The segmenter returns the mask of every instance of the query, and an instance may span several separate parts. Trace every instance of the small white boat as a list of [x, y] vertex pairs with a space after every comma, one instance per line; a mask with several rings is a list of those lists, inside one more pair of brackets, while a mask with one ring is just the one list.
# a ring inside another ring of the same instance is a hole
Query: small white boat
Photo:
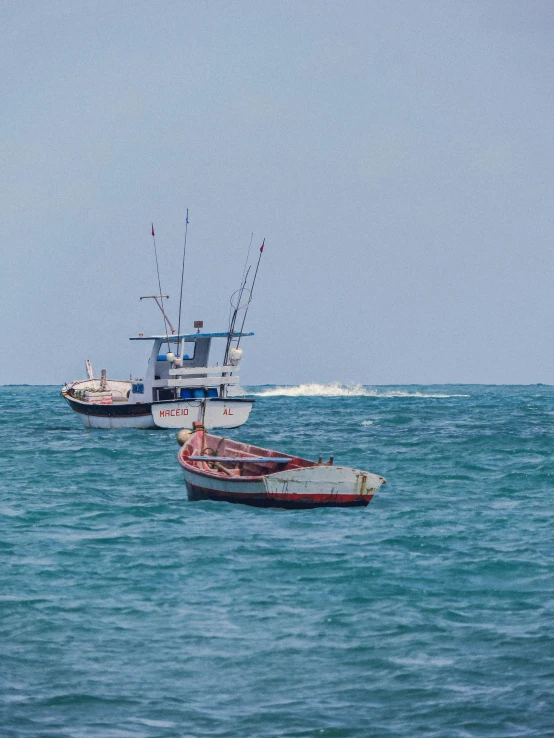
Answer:
[[[85, 427], [106, 429], [123, 428], [192, 428], [194, 422], [199, 421], [209, 428], [234, 428], [246, 423], [255, 400], [242, 396], [229, 396], [229, 392], [239, 390], [238, 364], [243, 350], [236, 348], [225, 349], [228, 364], [210, 366], [209, 356], [213, 339], [226, 338], [228, 347], [232, 339], [253, 335], [253, 333], [233, 333], [230, 337], [228, 332], [197, 334], [141, 336], [131, 337], [134, 341], [153, 341], [152, 350], [144, 378], [125, 380], [109, 380], [104, 369], [100, 378], [95, 377], [90, 361], [86, 362], [88, 378], [66, 384], [61, 393], [71, 408], [79, 417]], [[161, 354], [164, 343], [168, 350]]]
[[301, 508], [367, 506], [376, 492], [386, 481], [383, 477], [365, 471], [334, 465], [332, 458], [326, 463], [312, 461], [209, 434], [198, 425], [190, 435], [179, 433], [178, 440], [183, 444], [177, 456], [183, 471], [185, 483], [189, 500], [205, 500], [224, 501], [262, 507]]

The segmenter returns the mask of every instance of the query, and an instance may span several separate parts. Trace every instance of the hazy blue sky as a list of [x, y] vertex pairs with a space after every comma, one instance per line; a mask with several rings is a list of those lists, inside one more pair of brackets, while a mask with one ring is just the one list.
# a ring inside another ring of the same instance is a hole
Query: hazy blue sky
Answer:
[[155, 222], [164, 291], [170, 292], [170, 314], [176, 316], [185, 209], [190, 208], [185, 324], [201, 318], [209, 330], [226, 328], [229, 295], [238, 285], [251, 230], [257, 246], [266, 237], [266, 250], [247, 327], [258, 334], [246, 344], [243, 379], [246, 383], [328, 381], [375, 383], [493, 382], [500, 383], [554, 382], [554, 135], [554, 5], [548, 1], [281, 2], [258, 0], [250, 2], [4, 2], [0, 3], [0, 117], [1, 321], [0, 382], [57, 383], [83, 376], [85, 357], [114, 377], [143, 373], [147, 348], [127, 341], [130, 335], [162, 328], [153, 306], [137, 298], [157, 291], [149, 222]]

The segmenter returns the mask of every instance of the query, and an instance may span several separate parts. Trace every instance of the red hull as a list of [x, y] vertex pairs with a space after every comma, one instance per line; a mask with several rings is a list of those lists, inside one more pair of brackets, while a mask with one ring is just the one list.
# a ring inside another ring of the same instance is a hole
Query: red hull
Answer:
[[259, 507], [275, 507], [289, 509], [311, 509], [321, 507], [354, 507], [367, 506], [371, 500], [373, 496], [365, 496], [342, 494], [331, 495], [325, 494], [318, 495], [314, 494], [304, 497], [297, 494], [275, 493], [235, 493], [205, 488], [194, 485], [188, 485], [188, 492], [189, 500], [194, 501], [204, 500], [219, 501], [242, 504]]

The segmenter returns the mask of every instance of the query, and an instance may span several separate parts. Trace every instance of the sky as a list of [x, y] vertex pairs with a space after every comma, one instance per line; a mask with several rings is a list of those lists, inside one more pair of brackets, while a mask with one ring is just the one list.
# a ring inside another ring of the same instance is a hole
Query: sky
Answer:
[[188, 329], [200, 318], [208, 331], [227, 329], [230, 295], [238, 288], [252, 232], [254, 257], [264, 237], [266, 245], [245, 328], [257, 334], [243, 342], [242, 384], [325, 382], [376, 384], [437, 383], [554, 383], [554, 145], [553, 4], [547, 1], [415, 0], [393, 2], [236, 0], [93, 2], [4, 0], [0, 6], [0, 226], [0, 383], [58, 384], [85, 376], [84, 359], [116, 379], [144, 374], [149, 347], [128, 337], [164, 329], [155, 305], [138, 298], [158, 292], [150, 228], [154, 221], [162, 284], [172, 321], [177, 320], [185, 215], [189, 207], [183, 324]]

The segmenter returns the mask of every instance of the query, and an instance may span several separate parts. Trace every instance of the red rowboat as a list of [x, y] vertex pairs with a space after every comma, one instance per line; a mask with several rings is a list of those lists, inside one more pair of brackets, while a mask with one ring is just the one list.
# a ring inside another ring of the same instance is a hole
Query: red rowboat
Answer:
[[387, 481], [382, 477], [365, 471], [333, 465], [332, 458], [326, 463], [312, 461], [209, 434], [198, 427], [191, 433], [181, 431], [178, 442], [184, 442], [177, 456], [183, 471], [189, 500], [209, 500], [233, 502], [263, 507], [299, 508], [367, 506], [378, 488]]

